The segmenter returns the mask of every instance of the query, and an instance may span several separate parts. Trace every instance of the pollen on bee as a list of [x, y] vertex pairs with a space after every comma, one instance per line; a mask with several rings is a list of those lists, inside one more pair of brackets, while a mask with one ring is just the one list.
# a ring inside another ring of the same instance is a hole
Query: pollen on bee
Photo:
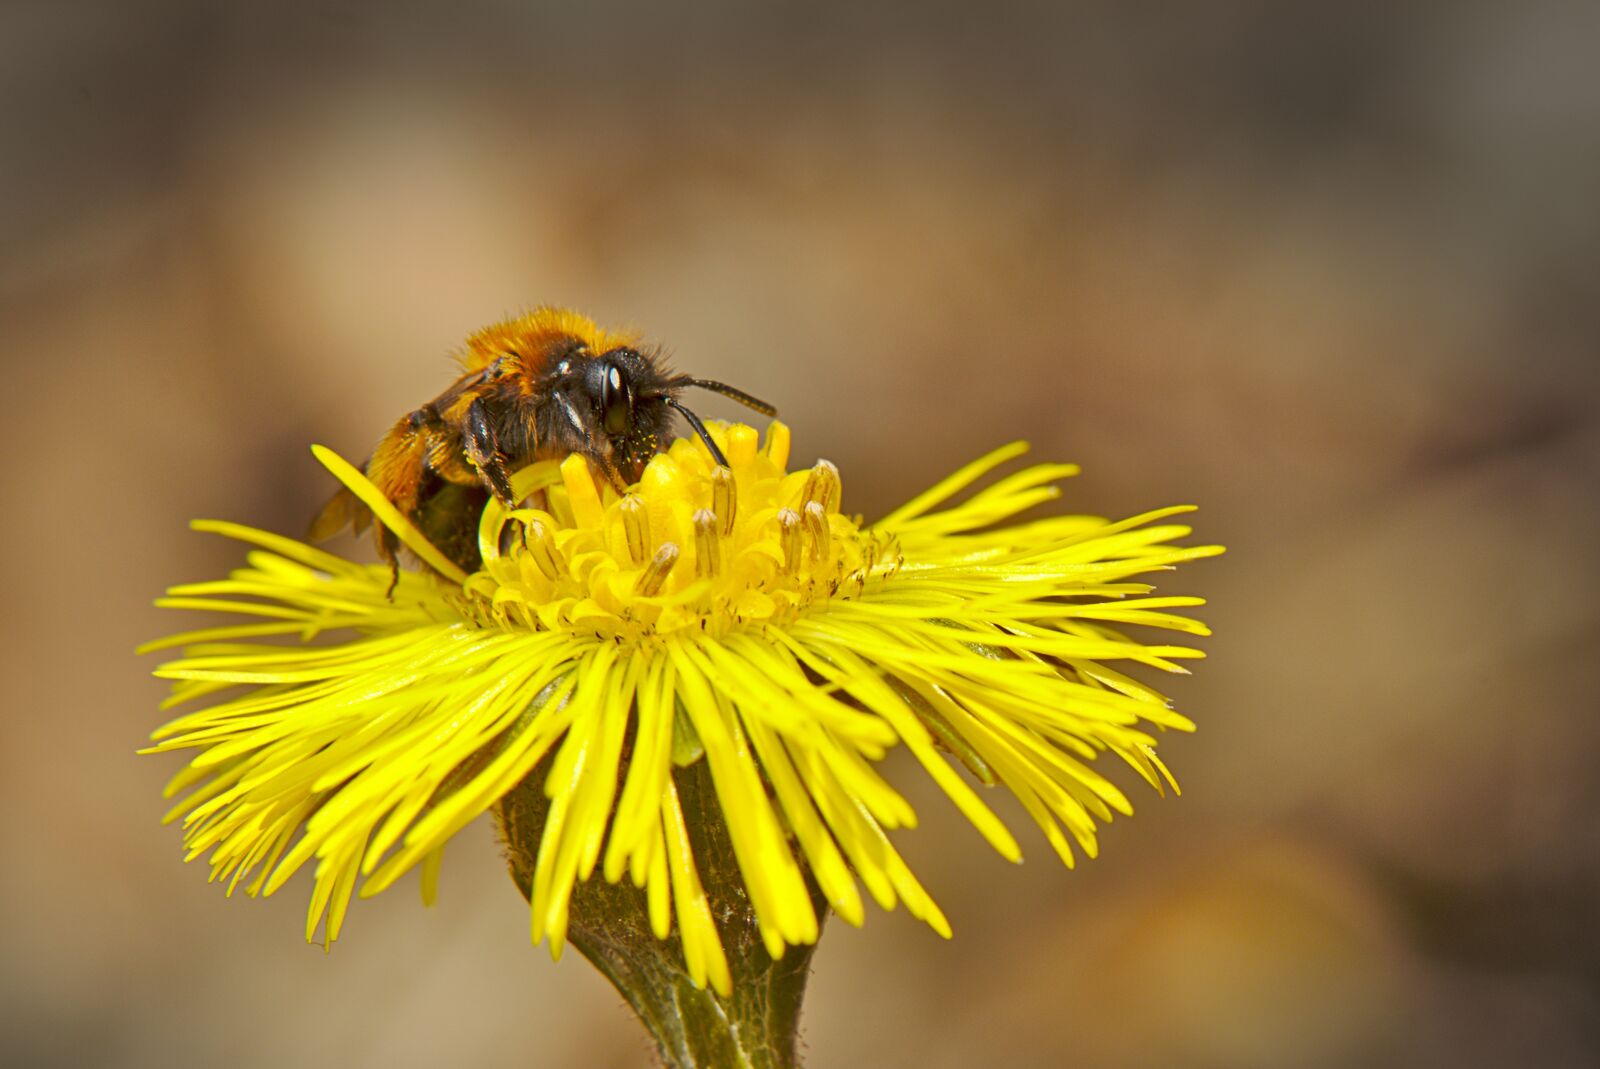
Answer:
[[642, 566], [650, 557], [650, 523], [647, 505], [642, 497], [636, 494], [630, 494], [623, 498], [618, 507], [621, 516], [627, 547], [633, 563]]
[[637, 579], [634, 586], [634, 594], [643, 597], [651, 597], [659, 594], [667, 578], [676, 564], [680, 554], [679, 548], [675, 543], [667, 542], [661, 545]]
[[728, 467], [720, 466], [712, 473], [712, 494], [713, 510], [720, 522], [720, 533], [725, 537], [732, 535], [736, 516], [737, 504], [736, 487], [733, 473]]

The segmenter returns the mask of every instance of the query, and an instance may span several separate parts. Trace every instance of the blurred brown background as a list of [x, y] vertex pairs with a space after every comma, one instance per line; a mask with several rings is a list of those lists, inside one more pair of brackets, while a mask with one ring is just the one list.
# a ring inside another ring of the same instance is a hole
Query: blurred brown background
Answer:
[[0, 766], [0, 1051], [15, 1066], [645, 1066], [646, 1046], [616, 997], [575, 954], [557, 965], [526, 943], [526, 915], [482, 824], [452, 850], [436, 910], [401, 889], [360, 905], [331, 957], [300, 941], [306, 877], [269, 901], [226, 900], [157, 821], [170, 761], [134, 757], [163, 691], [132, 646], [184, 622], [148, 606], [165, 584], [219, 575], [239, 551], [183, 527], [211, 515], [297, 532], [331, 487], [305, 449], [320, 440], [358, 457], [389, 422], [447, 381], [447, 353], [471, 328], [534, 303], [560, 302], [646, 329], [688, 367], [779, 401], [802, 459], [839, 462], [851, 507], [876, 515], [966, 459], [1016, 435], [1085, 466], [1069, 507], [1118, 514], [1193, 500], [1202, 537], [1232, 548], [1163, 585], [1211, 597], [1212, 660], [1172, 690], [1203, 729], [1165, 750], [1186, 791], [1108, 829], [1103, 858], [1068, 874], [1024, 826], [1028, 864], [1007, 867], [914, 775], [904, 775], [925, 824], [899, 840], [957, 927], [947, 944], [898, 913], [829, 927], [804, 1019], [811, 1066], [1592, 1066], [1600, 1056], [1600, 729], [1596, 714], [1600, 346], [1600, 16], [1584, 2], [1053, 7], [1037, 4], [659, 9], [640, 0], [558, 9], [486, 0], [443, 6], [9, 2], [0, 12], [0, 343], [10, 412], [4, 523], [6, 704]]

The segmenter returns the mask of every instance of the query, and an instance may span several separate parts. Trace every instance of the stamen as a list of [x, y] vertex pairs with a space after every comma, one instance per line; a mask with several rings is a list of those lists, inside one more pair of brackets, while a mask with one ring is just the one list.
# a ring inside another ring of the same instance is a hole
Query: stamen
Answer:
[[808, 478], [806, 500], [819, 502], [827, 512], [838, 510], [842, 493], [842, 481], [838, 468], [831, 461], [819, 460], [812, 470], [811, 476]]
[[700, 508], [692, 516], [695, 534], [696, 562], [696, 573], [698, 578], [707, 579], [713, 578], [720, 573], [720, 548], [717, 528], [718, 523], [716, 514], [709, 510]]
[[635, 582], [634, 590], [635, 596], [650, 597], [657, 595], [678, 560], [680, 553], [678, 546], [671, 542], [665, 542], [658, 549], [648, 565]]
[[802, 546], [801, 517], [794, 509], [786, 508], [779, 512], [777, 518], [780, 529], [780, 543], [785, 559], [785, 572], [792, 575], [798, 571]]
[[811, 556], [814, 561], [820, 561], [826, 559], [830, 538], [825, 509], [820, 502], [811, 501], [806, 504], [804, 511], [804, 520], [806, 528], [812, 539]]
[[877, 564], [880, 547], [876, 540], [870, 540], [865, 543], [862, 552], [862, 562], [858, 574], [862, 583], [872, 573]]
[[712, 492], [713, 510], [720, 522], [720, 532], [723, 537], [729, 537], [733, 532], [737, 506], [736, 488], [733, 473], [728, 467], [718, 467], [712, 474]]
[[636, 494], [629, 494], [618, 504], [628, 549], [633, 564], [643, 565], [649, 557], [650, 547], [650, 530], [648, 510], [644, 499]]
[[531, 519], [524, 522], [523, 529], [523, 542], [539, 571], [549, 580], [554, 581], [560, 578], [564, 570], [553, 536], [544, 523], [537, 519]]

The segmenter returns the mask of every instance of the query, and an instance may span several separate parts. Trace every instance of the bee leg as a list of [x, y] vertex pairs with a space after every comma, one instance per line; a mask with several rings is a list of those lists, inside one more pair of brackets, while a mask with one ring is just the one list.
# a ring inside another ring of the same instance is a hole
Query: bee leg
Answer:
[[386, 592], [386, 598], [392, 602], [400, 575], [400, 565], [398, 557], [399, 539], [386, 527], [378, 525], [376, 539], [379, 556], [389, 565], [391, 572], [391, 579]]
[[628, 483], [613, 456], [599, 457], [591, 454], [591, 458], [599, 465], [620, 498], [626, 496], [628, 492]]
[[472, 400], [467, 411], [464, 430], [465, 451], [486, 486], [500, 502], [508, 507], [515, 507], [509, 474], [498, 448], [482, 398]]
[[619, 496], [626, 496], [629, 481], [624, 475], [613, 450], [604, 452], [597, 448], [591, 440], [591, 434], [570, 398], [564, 392], [555, 392], [553, 397], [565, 419], [565, 427], [559, 425], [554, 440], [562, 442], [570, 451], [580, 453], [588, 459], [592, 467], [600, 468]]
[[435, 430], [443, 426], [443, 421], [434, 403], [430, 402], [408, 414], [407, 421], [410, 429], [415, 432], [424, 429]]

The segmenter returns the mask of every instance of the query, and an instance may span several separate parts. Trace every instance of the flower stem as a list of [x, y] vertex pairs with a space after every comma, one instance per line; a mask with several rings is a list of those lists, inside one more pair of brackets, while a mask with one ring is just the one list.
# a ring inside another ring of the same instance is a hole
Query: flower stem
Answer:
[[[796, 1042], [799, 1012], [814, 946], [793, 946], [776, 961], [765, 950], [721, 814], [705, 760], [673, 772], [699, 873], [726, 952], [732, 977], [731, 994], [725, 997], [691, 984], [677, 933], [662, 941], [650, 929], [644, 893], [627, 879], [612, 885], [597, 877], [576, 885], [570, 906], [569, 941], [605, 975], [630, 1004], [649, 1031], [668, 1069], [792, 1069], [797, 1065]], [[496, 809], [514, 881], [527, 897], [549, 803], [543, 792], [543, 776], [535, 775], [504, 797]], [[808, 875], [807, 884], [819, 918], [826, 917], [826, 902]]]

